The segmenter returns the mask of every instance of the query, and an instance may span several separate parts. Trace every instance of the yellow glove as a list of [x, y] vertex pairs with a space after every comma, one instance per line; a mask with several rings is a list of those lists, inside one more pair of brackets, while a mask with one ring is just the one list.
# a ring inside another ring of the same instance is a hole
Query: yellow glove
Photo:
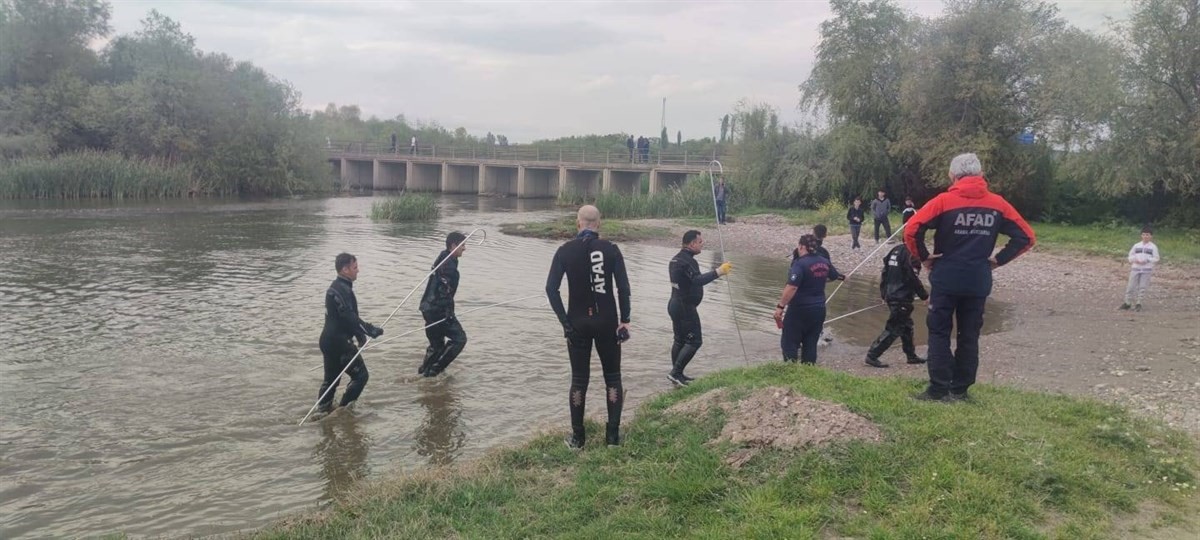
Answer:
[[732, 266], [731, 262], [725, 262], [717, 268], [717, 273], [722, 276], [728, 275], [732, 270]]

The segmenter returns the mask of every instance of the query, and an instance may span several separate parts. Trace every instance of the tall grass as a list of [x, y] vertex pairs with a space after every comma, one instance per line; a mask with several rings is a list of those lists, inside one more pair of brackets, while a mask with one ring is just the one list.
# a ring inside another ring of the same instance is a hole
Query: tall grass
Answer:
[[426, 194], [402, 193], [401, 195], [374, 202], [371, 209], [370, 218], [376, 221], [400, 222], [407, 221], [427, 221], [437, 218], [440, 214], [440, 210], [433, 196]]
[[179, 197], [194, 193], [204, 193], [204, 187], [190, 167], [183, 165], [169, 165], [157, 160], [128, 159], [118, 154], [92, 151], [62, 154], [51, 158], [22, 158], [0, 164], [0, 198], [12, 199], [23, 198], [134, 198]]
[[691, 179], [680, 186], [673, 186], [654, 194], [605, 192], [588, 196], [566, 191], [560, 194], [558, 201], [559, 205], [572, 206], [591, 204], [597, 206], [604, 218], [671, 218], [701, 216], [711, 216], [715, 213], [710, 182], [705, 177]]

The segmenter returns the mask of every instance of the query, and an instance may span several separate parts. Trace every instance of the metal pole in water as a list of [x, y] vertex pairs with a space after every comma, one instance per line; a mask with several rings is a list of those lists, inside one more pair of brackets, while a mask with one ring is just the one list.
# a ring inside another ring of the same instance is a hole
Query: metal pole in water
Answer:
[[[421, 285], [425, 283], [429, 278], [434, 273], [452, 257], [448, 256], [440, 263], [433, 268], [413, 289], [400, 303], [380, 326], [380, 328], [386, 325], [395, 314]], [[362, 353], [371, 343], [373, 338], [368, 337], [349, 362], [348, 361], [334, 381], [340, 380], [340, 377], [344, 375], [351, 365], [360, 358]], [[319, 404], [336, 386], [331, 383], [328, 388], [321, 395], [298, 425], [302, 426], [315, 410]], [[483, 228], [476, 228], [469, 233], [464, 239], [462, 243], [466, 243], [476, 232], [483, 231]], [[486, 231], [484, 231], [484, 239], [481, 239], [479, 245], [486, 239]]]
[[[721, 163], [714, 159], [709, 163], [710, 187], [713, 193], [714, 214], [719, 240], [719, 244], [721, 251], [722, 261], [727, 261], [725, 251], [721, 227], [719, 210], [715, 196], [715, 185], [714, 164], [723, 177], [723, 167]], [[748, 364], [748, 354], [745, 347], [736, 311], [732, 289], [732, 283], [729, 275], [725, 275], [727, 287], [730, 302], [731, 310], [735, 327], [743, 354], [744, 364]]]
[[[391, 337], [373, 342], [368, 346], [364, 344], [363, 350], [375, 347], [411, 334], [417, 332], [430, 328], [447, 320], [447, 317], [431, 323], [421, 328], [416, 329]], [[465, 315], [476, 311], [518, 302], [538, 297], [545, 294], [537, 294], [529, 296], [479, 307], [469, 310], [457, 315]], [[307, 370], [311, 372], [321, 368], [323, 366], [317, 366]]]
[[[903, 231], [903, 225], [890, 235], [883, 243], [882, 243], [860, 261], [858, 265], [853, 268], [846, 276], [846, 280], [852, 275], [866, 262], [872, 258], [880, 249], [888, 245], [888, 242], [897, 234]], [[842, 280], [839, 284], [826, 300], [826, 306], [830, 302], [844, 284], [846, 281]]]

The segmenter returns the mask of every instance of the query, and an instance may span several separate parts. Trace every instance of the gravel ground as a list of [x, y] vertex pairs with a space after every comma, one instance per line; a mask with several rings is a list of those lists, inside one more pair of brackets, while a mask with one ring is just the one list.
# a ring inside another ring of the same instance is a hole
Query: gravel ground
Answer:
[[[1138, 414], [1160, 419], [1172, 426], [1200, 434], [1200, 264], [1172, 264], [1168, 252], [1156, 272], [1142, 312], [1118, 311], [1128, 274], [1128, 265], [1120, 261], [1083, 255], [1048, 253], [1037, 248], [995, 272], [994, 298], [1014, 305], [1013, 321], [1008, 331], [982, 336], [979, 381], [1094, 398], [1126, 406]], [[809, 231], [810, 227], [797, 227], [776, 216], [749, 216], [722, 228], [726, 249], [731, 252], [780, 257], [790, 253], [800, 235]], [[893, 367], [879, 370], [864, 365], [865, 348], [836, 342], [820, 352], [819, 364], [863, 375], [926, 377], [924, 366], [905, 366], [896, 345], [885, 358]], [[835, 260], [858, 260], [850, 251], [850, 236], [830, 236], [825, 243]], [[669, 227], [681, 234], [688, 228], [668, 220], [642, 220], [647, 224]], [[873, 240], [863, 241], [864, 254], [875, 248]], [[677, 239], [652, 241], [674, 248]], [[1124, 245], [1126, 238], [1114, 238], [1112, 242]]]

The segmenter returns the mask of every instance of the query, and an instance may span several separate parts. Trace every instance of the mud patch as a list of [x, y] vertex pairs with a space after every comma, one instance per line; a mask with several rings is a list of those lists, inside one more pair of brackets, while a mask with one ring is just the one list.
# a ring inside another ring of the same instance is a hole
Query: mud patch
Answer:
[[742, 447], [726, 457], [726, 463], [737, 468], [748, 462], [763, 448], [790, 450], [819, 446], [835, 442], [855, 440], [878, 442], [882, 440], [882, 434], [877, 425], [840, 404], [810, 398], [785, 387], [769, 387], [756, 390], [740, 400], [730, 401], [727, 389], [717, 389], [672, 406], [666, 412], [687, 415], [704, 415], [715, 407], [724, 410], [728, 416], [724, 427], [713, 443], [730, 442]]

